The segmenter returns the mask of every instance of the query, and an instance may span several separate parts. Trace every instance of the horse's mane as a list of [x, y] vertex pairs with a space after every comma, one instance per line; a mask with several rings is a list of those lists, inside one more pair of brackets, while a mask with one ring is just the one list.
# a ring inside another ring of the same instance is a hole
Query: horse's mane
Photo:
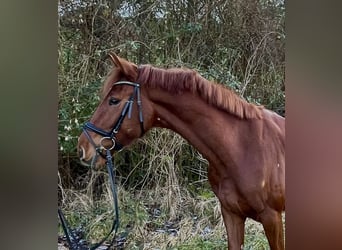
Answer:
[[189, 91], [198, 95], [209, 104], [236, 116], [242, 119], [261, 118], [262, 114], [261, 110], [263, 107], [252, 104], [245, 101], [231, 90], [223, 86], [223, 85], [208, 81], [193, 70], [182, 68], [163, 69], [154, 67], [150, 65], [144, 65], [139, 67], [139, 72], [137, 82], [151, 88], [158, 88], [163, 89], [171, 93], [176, 94], [180, 93], [184, 91]]

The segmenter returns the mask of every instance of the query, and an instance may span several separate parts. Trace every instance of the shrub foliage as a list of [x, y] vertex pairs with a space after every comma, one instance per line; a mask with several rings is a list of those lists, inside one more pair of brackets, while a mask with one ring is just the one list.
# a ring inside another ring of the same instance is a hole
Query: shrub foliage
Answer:
[[[94, 195], [102, 195], [101, 187], [106, 178], [94, 178], [88, 169], [80, 165], [76, 153], [76, 143], [83, 123], [88, 120], [98, 103], [100, 87], [110, 67], [105, 58], [108, 52], [112, 51], [138, 64], [148, 63], [161, 67], [187, 67], [195, 69], [207, 79], [214, 80], [233, 89], [248, 101], [260, 104], [285, 116], [284, 68], [285, 54], [284, 0], [241, 1], [237, 0], [202, 1], [196, 0], [119, 0], [115, 1], [103, 0], [88, 0], [84, 1], [60, 0], [58, 6], [58, 36], [59, 126], [58, 135], [59, 151], [60, 203], [64, 189], [89, 190], [89, 185]], [[169, 186], [172, 194], [176, 194], [185, 187], [191, 196], [206, 193], [207, 183], [206, 171], [207, 161], [181, 137], [170, 131], [159, 129], [151, 132], [132, 146], [114, 157], [118, 167], [119, 182], [123, 189], [136, 191], [149, 190]], [[175, 205], [171, 200], [168, 209]]]

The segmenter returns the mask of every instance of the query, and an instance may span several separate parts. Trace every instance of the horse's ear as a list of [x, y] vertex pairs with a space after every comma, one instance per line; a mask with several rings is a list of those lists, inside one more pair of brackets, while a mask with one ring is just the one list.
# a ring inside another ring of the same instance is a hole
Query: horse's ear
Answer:
[[137, 65], [122, 58], [121, 58], [114, 53], [113, 52], [109, 52], [109, 54], [108, 54], [115, 66], [121, 69], [121, 70], [128, 79], [132, 81], [136, 81], [138, 75], [137, 72]]
[[114, 65], [122, 69], [121, 61], [120, 60], [122, 59], [115, 54], [116, 53], [110, 52], [109, 52], [108, 56], [109, 56]]

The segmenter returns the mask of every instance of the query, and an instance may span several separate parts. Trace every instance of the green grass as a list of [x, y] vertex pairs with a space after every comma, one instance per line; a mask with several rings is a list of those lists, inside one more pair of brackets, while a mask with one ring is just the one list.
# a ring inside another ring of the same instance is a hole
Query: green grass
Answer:
[[[201, 249], [227, 249], [227, 239], [225, 229], [220, 212], [219, 202], [209, 189], [207, 190], [202, 189], [199, 195], [194, 196], [184, 188], [176, 191], [170, 187], [159, 187], [155, 189], [134, 192], [118, 186], [120, 214], [120, 227], [117, 235], [126, 236], [125, 249], [153, 250], [162, 249], [186, 250]], [[100, 240], [111, 229], [113, 217], [111, 196], [108, 192], [96, 198], [85, 191], [63, 190], [64, 196], [62, 203], [62, 208], [72, 228], [82, 224], [86, 232], [86, 238], [94, 243]], [[261, 224], [248, 219], [245, 228], [245, 249], [269, 249]], [[104, 188], [108, 191], [108, 185], [105, 181]], [[63, 234], [59, 224], [59, 235]]]

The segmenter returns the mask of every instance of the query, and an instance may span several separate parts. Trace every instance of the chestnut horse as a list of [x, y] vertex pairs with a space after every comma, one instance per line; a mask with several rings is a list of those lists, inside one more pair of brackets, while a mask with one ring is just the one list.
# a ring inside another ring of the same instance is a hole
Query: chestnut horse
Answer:
[[102, 91], [102, 99], [91, 119], [85, 126], [83, 132], [79, 138], [78, 147], [81, 160], [84, 164], [95, 163], [96, 167], [105, 163], [104, 150], [113, 153], [128, 145], [141, 136], [152, 127], [168, 128], [178, 133], [193, 145], [209, 162], [208, 173], [208, 178], [213, 191], [220, 201], [221, 209], [228, 237], [228, 244], [229, 250], [243, 249], [245, 220], [248, 217], [262, 223], [267, 239], [272, 250], [284, 250], [284, 238], [281, 212], [285, 210], [285, 119], [275, 113], [263, 107], [248, 103], [229, 89], [205, 79], [199, 75], [196, 71], [188, 69], [162, 69], [147, 65], [138, 66], [111, 53], [110, 56], [115, 66], [104, 83]]

